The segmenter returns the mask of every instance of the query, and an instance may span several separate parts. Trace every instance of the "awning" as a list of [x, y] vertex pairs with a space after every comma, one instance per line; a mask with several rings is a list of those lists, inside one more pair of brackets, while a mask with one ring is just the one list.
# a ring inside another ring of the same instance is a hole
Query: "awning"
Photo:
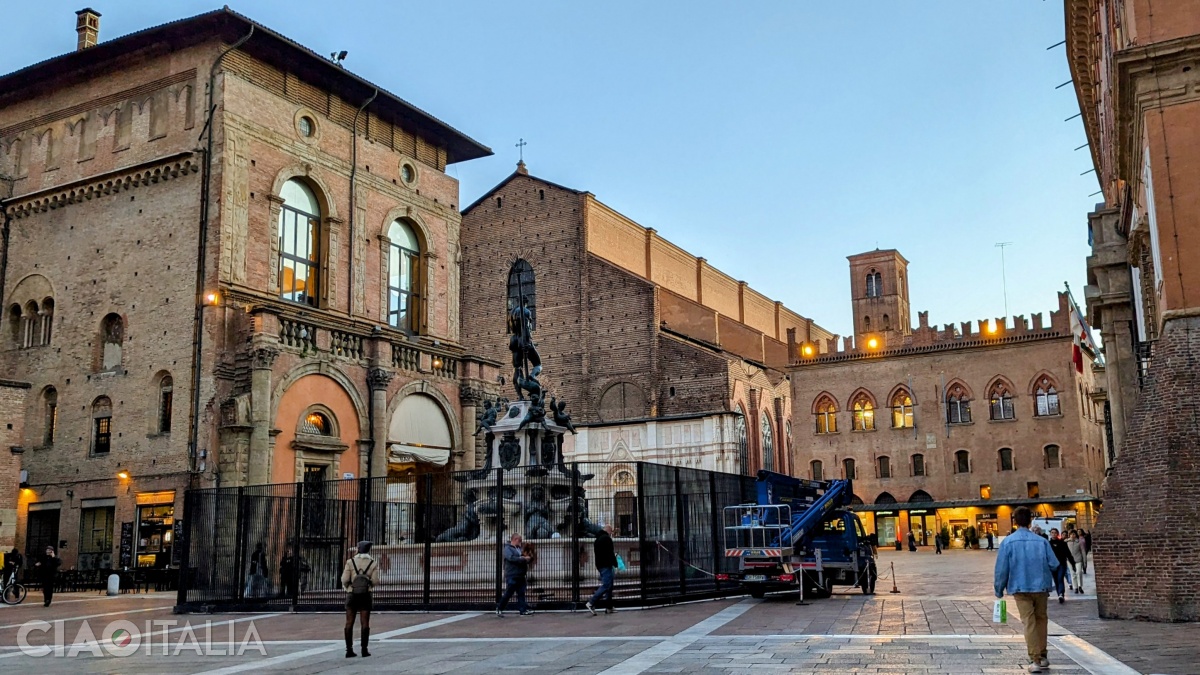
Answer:
[[388, 464], [408, 464], [420, 462], [444, 466], [448, 463], [451, 452], [449, 448], [421, 446], [399, 443], [389, 443]]

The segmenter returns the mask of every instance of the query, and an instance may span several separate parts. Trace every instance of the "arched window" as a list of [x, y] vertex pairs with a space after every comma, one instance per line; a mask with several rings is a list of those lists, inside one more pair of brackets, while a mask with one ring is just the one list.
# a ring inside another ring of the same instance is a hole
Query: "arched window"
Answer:
[[104, 317], [101, 326], [101, 370], [114, 370], [120, 368], [122, 364], [122, 356], [124, 332], [123, 318], [114, 313], [110, 313]]
[[914, 414], [913, 403], [908, 391], [901, 389], [893, 396], [891, 403], [892, 411], [892, 428], [912, 428], [914, 425]]
[[321, 209], [315, 194], [306, 184], [297, 179], [290, 179], [283, 186], [280, 193], [283, 203], [280, 208], [279, 233], [279, 272], [280, 298], [287, 300], [316, 307], [318, 303], [320, 280]]
[[882, 281], [881, 274], [872, 269], [866, 276], [866, 297], [880, 297], [882, 294]]
[[1036, 409], [1035, 414], [1038, 416], [1056, 416], [1060, 414], [1059, 397], [1055, 388], [1048, 378], [1044, 377], [1039, 381], [1035, 391]]
[[49, 345], [51, 342], [54, 310], [55, 304], [53, 298], [47, 298], [43, 300], [41, 312], [40, 338], [39, 345]]
[[824, 480], [823, 475], [823, 463], [819, 460], [812, 460], [810, 463], [810, 471], [812, 480], [819, 481]]
[[850, 480], [856, 478], [856, 473], [855, 460], [849, 458], [843, 459], [843, 470], [844, 478]]
[[999, 471], [1010, 471], [1014, 470], [1014, 463], [1013, 450], [1007, 447], [999, 449]]
[[736, 408], [736, 416], [734, 422], [734, 438], [738, 460], [740, 465], [741, 472], [746, 475], [750, 475], [750, 469], [748, 459], [748, 441], [744, 410], [739, 403]]
[[20, 305], [14, 303], [9, 309], [8, 313], [9, 329], [9, 335], [12, 345], [17, 348], [23, 347], [23, 340], [22, 342], [24, 319], [22, 309]]
[[792, 467], [793, 457], [792, 453], [793, 449], [793, 444], [792, 425], [791, 421], [785, 422], [785, 432], [786, 436], [785, 440], [786, 444], [784, 448], [784, 453], [787, 458], [788, 473], [792, 473], [795, 469]]
[[990, 411], [992, 420], [1008, 420], [1015, 419], [1015, 412], [1013, 402], [1013, 397], [1006, 384], [1002, 382], [996, 382], [989, 392]]
[[817, 404], [816, 409], [816, 434], [828, 434], [837, 433], [836, 404], [833, 400], [827, 397], [823, 397]]
[[908, 500], [909, 503], [913, 503], [930, 502], [934, 501], [931, 495], [923, 490], [918, 490], [912, 494]]
[[971, 422], [971, 416], [969, 395], [963, 386], [956, 384], [950, 387], [947, 396], [947, 423], [952, 424], [966, 424]]
[[883, 322], [883, 331], [891, 331], [891, 323], [890, 318], [888, 314], [884, 314], [882, 318]]
[[871, 321], [869, 316], [865, 316], [863, 322], [864, 332], [871, 332]]
[[1059, 446], [1052, 444], [1044, 447], [1044, 468], [1061, 468], [1061, 456]]
[[882, 492], [877, 497], [874, 503], [878, 505], [896, 504], [897, 502], [894, 496], [887, 492]]
[[415, 333], [419, 331], [419, 304], [418, 281], [420, 269], [421, 251], [418, 239], [411, 225], [399, 219], [392, 223], [388, 232], [389, 246], [388, 269], [388, 325], [410, 332]]
[[602, 421], [608, 422], [641, 418], [645, 416], [646, 400], [645, 394], [640, 387], [633, 383], [627, 382], [618, 382], [606, 388], [600, 398], [599, 415]]
[[91, 449], [93, 455], [107, 455], [111, 449], [112, 417], [112, 406], [111, 401], [108, 397], [102, 396], [95, 399], [92, 406], [92, 438]]
[[866, 394], [861, 394], [855, 398], [852, 406], [853, 414], [853, 419], [852, 430], [857, 431], [875, 430], [874, 419], [874, 407], [872, 402]]
[[881, 479], [891, 478], [890, 458], [886, 456], [879, 456], [876, 460], [877, 477]]
[[768, 416], [764, 413], [761, 417], [762, 466], [764, 470], [770, 471], [774, 471], [774, 448], [772, 428]]
[[912, 476], [927, 476], [925, 461], [923, 454], [912, 454]]
[[36, 346], [40, 328], [40, 311], [37, 303], [31, 300], [25, 306], [24, 319], [22, 327], [21, 347], [26, 348]]
[[165, 375], [160, 379], [159, 390], [159, 398], [157, 432], [161, 434], [169, 434], [171, 430], [173, 407], [173, 378], [169, 375]]
[[56, 389], [53, 387], [47, 387], [44, 392], [43, 396], [44, 412], [45, 417], [44, 422], [43, 445], [50, 446], [54, 444], [57, 424], [57, 416], [58, 398]]
[[970, 473], [971, 471], [969, 452], [965, 450], [960, 450], [955, 452], [955, 473]]
[[319, 436], [331, 436], [335, 435], [334, 428], [330, 417], [323, 412], [315, 410], [311, 410], [302, 417], [299, 427], [299, 432]]

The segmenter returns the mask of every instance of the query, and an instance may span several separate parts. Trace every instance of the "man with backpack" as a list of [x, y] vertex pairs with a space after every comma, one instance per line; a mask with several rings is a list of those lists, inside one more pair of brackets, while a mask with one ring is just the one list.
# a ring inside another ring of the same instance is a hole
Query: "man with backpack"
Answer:
[[369, 657], [368, 644], [370, 631], [369, 623], [373, 602], [372, 591], [378, 577], [378, 566], [375, 560], [368, 554], [372, 547], [372, 542], [363, 540], [358, 543], [356, 554], [346, 562], [341, 578], [342, 585], [347, 593], [346, 608], [346, 620], [344, 632], [347, 658], [358, 656], [353, 649], [353, 631], [356, 613], [361, 617], [361, 651], [363, 657]]

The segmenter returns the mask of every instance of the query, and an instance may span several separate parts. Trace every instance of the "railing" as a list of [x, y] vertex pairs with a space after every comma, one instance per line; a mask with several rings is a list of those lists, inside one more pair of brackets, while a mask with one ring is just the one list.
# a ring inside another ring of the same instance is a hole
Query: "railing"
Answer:
[[458, 360], [448, 357], [436, 357], [433, 361], [432, 372], [434, 376], [453, 379], [457, 379], [458, 375]]
[[335, 330], [331, 330], [331, 346], [330, 350], [333, 355], [354, 359], [360, 359], [364, 358], [363, 338], [356, 334]]
[[392, 363], [393, 367], [404, 370], [417, 371], [420, 363], [420, 352], [417, 348], [396, 343], [392, 343]]
[[284, 346], [299, 348], [304, 352], [316, 350], [316, 326], [289, 319], [281, 318], [279, 340]]

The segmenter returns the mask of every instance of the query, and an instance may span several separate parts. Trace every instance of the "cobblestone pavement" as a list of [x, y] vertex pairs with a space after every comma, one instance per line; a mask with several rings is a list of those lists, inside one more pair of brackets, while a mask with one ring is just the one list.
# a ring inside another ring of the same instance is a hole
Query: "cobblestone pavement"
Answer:
[[[171, 615], [172, 596], [165, 594], [106, 598], [88, 594], [64, 595], [49, 609], [37, 603], [0, 608], [0, 672], [76, 673], [226, 673], [249, 672], [340, 673], [375, 671], [402, 673], [600, 673], [611, 675], [650, 673], [954, 673], [1023, 673], [1025, 649], [1018, 616], [1003, 625], [991, 623], [991, 552], [950, 551], [944, 554], [883, 552], [881, 568], [886, 574], [894, 561], [899, 594], [890, 594], [891, 578], [881, 579], [876, 597], [851, 592], [797, 606], [795, 596], [713, 601], [593, 617], [584, 612], [547, 612], [528, 617], [441, 613], [376, 614], [372, 620], [372, 657], [344, 659], [340, 615], [271, 613], [244, 615]], [[1196, 627], [1098, 621], [1091, 595], [1071, 596], [1066, 604], [1051, 603], [1051, 672], [1125, 675], [1136, 672], [1112, 657], [1117, 656], [1147, 673], [1200, 673]], [[79, 655], [31, 657], [17, 649], [17, 636], [31, 620], [49, 621], [48, 631], [29, 634], [31, 644], [52, 644], [58, 630]], [[111, 643], [89, 642], [90, 634], [81, 633], [85, 622], [99, 640], [112, 620], [126, 620], [142, 646], [130, 657], [107, 656]], [[1154, 658], [1138, 657], [1138, 645], [1153, 645]], [[1138, 633], [1148, 626], [1157, 634], [1150, 640]], [[232, 653], [199, 655], [206, 650]]]

